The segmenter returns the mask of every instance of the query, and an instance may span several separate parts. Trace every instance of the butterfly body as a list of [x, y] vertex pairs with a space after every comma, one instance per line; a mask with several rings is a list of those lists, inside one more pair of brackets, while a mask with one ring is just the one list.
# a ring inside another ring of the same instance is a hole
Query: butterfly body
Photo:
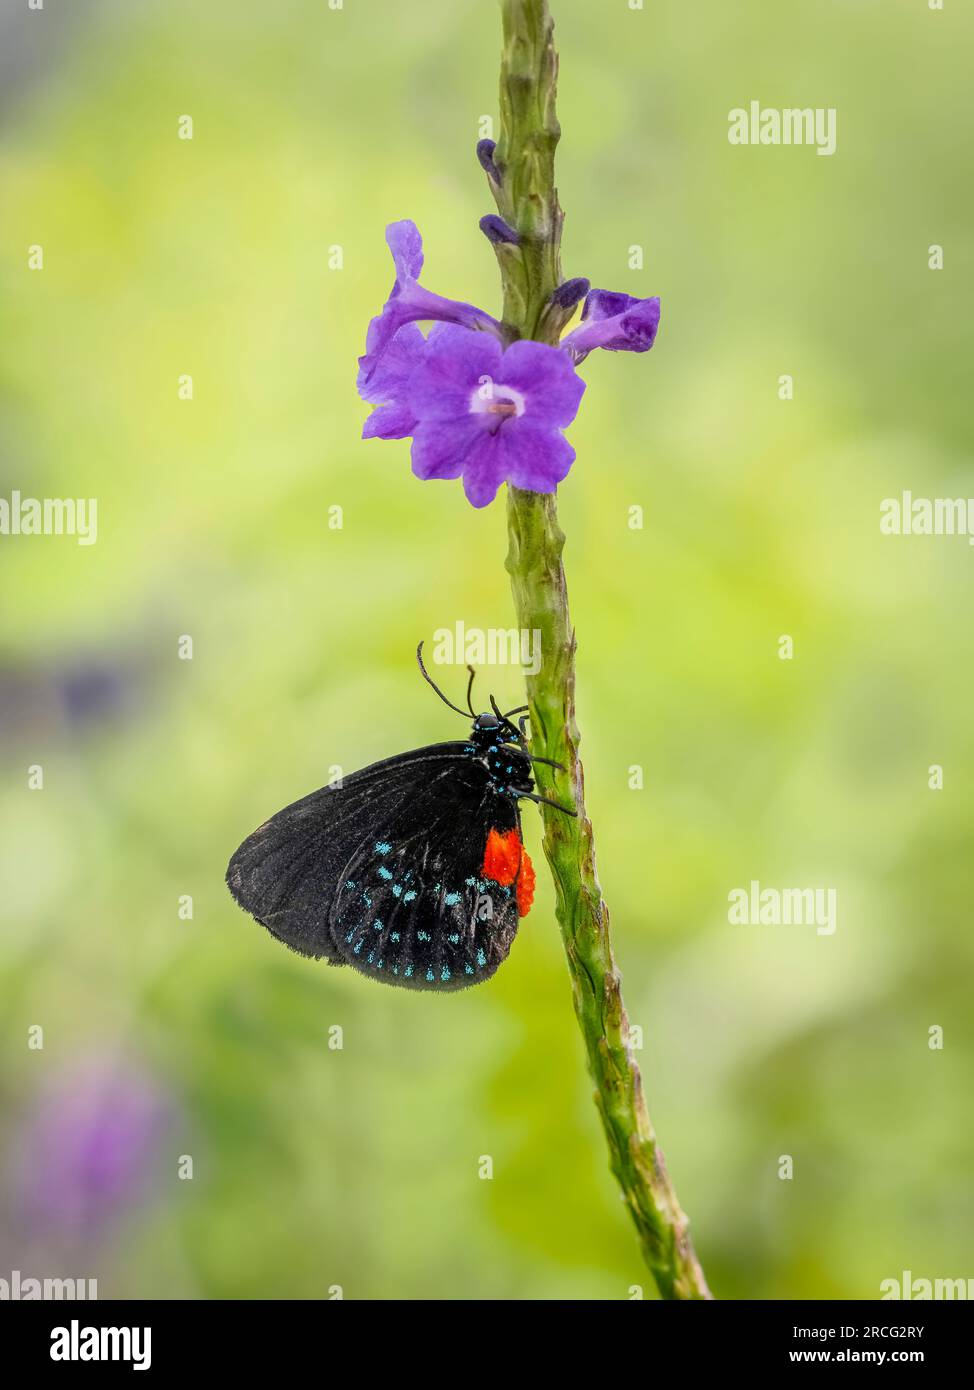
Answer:
[[532, 795], [531, 759], [525, 750], [523, 733], [500, 713], [475, 716], [469, 739], [432, 745], [376, 763], [281, 810], [245, 840], [230, 860], [226, 881], [236, 901], [279, 940], [303, 955], [349, 966], [378, 981], [418, 990], [453, 991], [487, 980], [507, 957], [521, 917], [530, 909], [535, 875], [522, 841], [518, 800]]

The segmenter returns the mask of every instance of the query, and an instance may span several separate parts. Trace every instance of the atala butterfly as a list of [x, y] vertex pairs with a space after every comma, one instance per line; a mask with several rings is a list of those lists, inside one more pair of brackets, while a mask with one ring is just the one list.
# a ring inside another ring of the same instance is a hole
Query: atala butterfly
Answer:
[[[510, 721], [527, 707], [502, 713], [491, 695], [491, 711], [476, 715], [471, 702], [472, 668], [466, 696], [472, 727], [468, 739], [427, 746], [369, 766], [284, 808], [246, 839], [230, 860], [226, 881], [235, 900], [278, 939], [305, 956], [349, 966], [378, 981], [418, 990], [453, 991], [484, 982], [507, 957], [520, 920], [531, 908], [536, 877], [521, 837], [519, 800], [545, 801], [572, 816], [577, 813], [533, 793], [532, 761], [560, 765], [528, 754], [523, 716], [516, 725]], [[466, 718], [468, 713], [449, 701], [424, 669], [420, 642], [416, 657], [423, 677], [449, 707]]]

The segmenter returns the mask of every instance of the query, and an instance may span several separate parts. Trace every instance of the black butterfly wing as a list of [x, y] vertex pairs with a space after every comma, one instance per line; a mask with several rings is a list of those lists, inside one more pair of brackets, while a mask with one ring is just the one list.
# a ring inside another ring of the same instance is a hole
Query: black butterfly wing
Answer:
[[332, 938], [344, 960], [362, 973], [379, 980], [409, 988], [450, 992], [487, 980], [508, 956], [519, 922], [516, 879], [504, 885], [484, 875], [485, 850], [490, 830], [520, 835], [516, 803], [495, 791], [481, 762], [464, 755], [440, 771], [422, 787], [412, 786], [410, 797], [382, 821], [382, 833], [363, 842], [348, 863], [331, 912]]
[[450, 758], [461, 745], [450, 744], [427, 747], [374, 764], [283, 808], [248, 837], [231, 857], [226, 876], [228, 886], [237, 903], [294, 950], [313, 958], [324, 957], [342, 962], [333, 944], [328, 924], [330, 908], [346, 862], [387, 803], [397, 804], [416, 781], [424, 781], [441, 767], [444, 748]]
[[518, 925], [516, 883], [503, 885], [483, 877], [485, 844], [491, 829], [520, 832], [515, 801], [493, 790], [487, 770], [463, 742], [429, 746], [373, 765], [284, 808], [250, 836], [230, 859], [227, 883], [237, 902], [288, 946], [303, 954], [349, 964], [370, 977], [411, 988], [452, 990], [487, 979], [506, 957]]

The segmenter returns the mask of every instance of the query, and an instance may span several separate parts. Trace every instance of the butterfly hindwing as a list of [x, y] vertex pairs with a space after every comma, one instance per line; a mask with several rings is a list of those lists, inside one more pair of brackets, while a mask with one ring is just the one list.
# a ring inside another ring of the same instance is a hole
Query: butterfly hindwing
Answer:
[[516, 811], [508, 800], [493, 794], [484, 768], [466, 757], [444, 786], [432, 786], [385, 824], [382, 836], [362, 845], [336, 895], [332, 914], [333, 940], [346, 961], [365, 975], [409, 988], [450, 991], [487, 980], [507, 957], [519, 922], [516, 880], [502, 883], [485, 875], [485, 849], [492, 830], [511, 835], [521, 844]]
[[[362, 770], [283, 809], [251, 835], [232, 857], [226, 879], [235, 899], [281, 941], [303, 954], [348, 964], [373, 978], [418, 989], [451, 990], [486, 980], [506, 957], [518, 925], [518, 887], [521, 860], [519, 823], [514, 799], [496, 793], [486, 768], [465, 743], [445, 743], [404, 754]], [[492, 831], [515, 848], [513, 867], [485, 875], [485, 854]]]

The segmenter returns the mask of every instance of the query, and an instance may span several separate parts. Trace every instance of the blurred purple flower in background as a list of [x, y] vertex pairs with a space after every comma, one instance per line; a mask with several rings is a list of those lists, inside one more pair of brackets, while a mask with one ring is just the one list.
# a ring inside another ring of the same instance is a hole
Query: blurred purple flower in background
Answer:
[[158, 1168], [162, 1140], [174, 1121], [176, 1110], [171, 1098], [138, 1064], [118, 1055], [92, 1056], [61, 1071], [52, 1085], [33, 1103], [18, 1137], [14, 1181], [21, 1216], [29, 1222], [33, 1235], [68, 1234], [84, 1237], [102, 1233], [120, 1217], [148, 1200]]
[[143, 651], [133, 644], [121, 644], [113, 651], [69, 651], [38, 660], [31, 653], [11, 653], [0, 659], [0, 742], [17, 741], [20, 737], [69, 740], [75, 745], [79, 736], [91, 737], [111, 726], [116, 732], [144, 714], [148, 708], [151, 669]]

